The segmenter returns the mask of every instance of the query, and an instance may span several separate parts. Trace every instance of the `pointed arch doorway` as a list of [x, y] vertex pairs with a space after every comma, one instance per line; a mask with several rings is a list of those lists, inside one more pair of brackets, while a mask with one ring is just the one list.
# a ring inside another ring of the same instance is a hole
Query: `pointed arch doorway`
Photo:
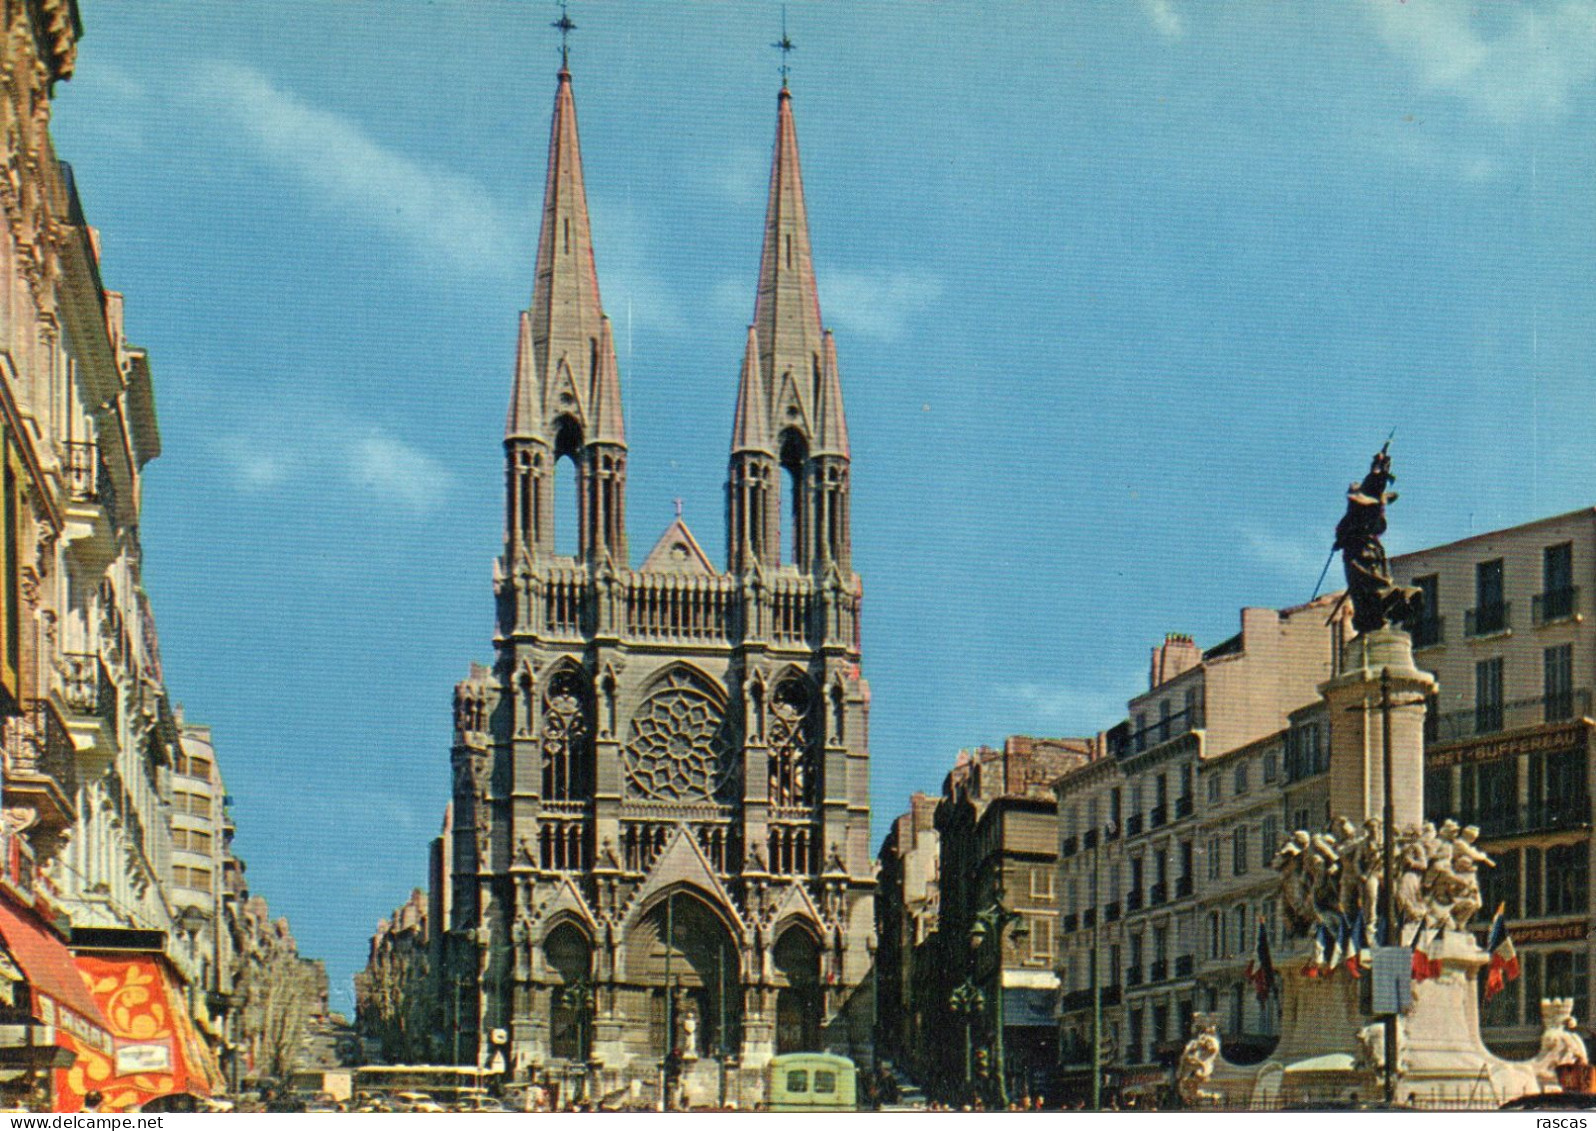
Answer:
[[648, 990], [649, 1043], [652, 1054], [663, 1058], [674, 1049], [687, 1058], [728, 1056], [740, 1053], [742, 1034], [742, 1001], [740, 949], [723, 916], [691, 888], [676, 888], [662, 895], [641, 918], [628, 941], [632, 981]]
[[778, 1055], [791, 1052], [821, 1051], [822, 989], [820, 981], [820, 944], [813, 934], [802, 925], [792, 925], [779, 936], [772, 955], [777, 979], [775, 1050]]

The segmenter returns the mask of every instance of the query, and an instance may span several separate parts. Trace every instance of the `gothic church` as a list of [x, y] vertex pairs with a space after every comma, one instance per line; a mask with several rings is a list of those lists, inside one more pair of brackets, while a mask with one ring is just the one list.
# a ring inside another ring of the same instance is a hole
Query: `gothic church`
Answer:
[[[679, 515], [635, 568], [629, 555], [625, 500], [628, 447], [611, 325], [601, 307], [569, 68], [558, 74], [532, 304], [523, 312], [505, 435], [506, 491], [504, 554], [495, 564], [496, 661], [455, 688], [451, 923], [470, 943], [455, 984], [476, 990], [475, 1019], [459, 1011], [467, 1048], [504, 1061], [516, 1080], [592, 1072], [592, 1093], [654, 1087], [668, 1054], [693, 1099], [759, 1099], [766, 1061], [782, 1051], [831, 1051], [869, 1060], [874, 881], [869, 839], [868, 687], [860, 672], [859, 618], [862, 590], [850, 554], [850, 449], [834, 340], [821, 326], [790, 92], [780, 91], [762, 256], [732, 416], [726, 499], [728, 564], [717, 570]], [[555, 554], [555, 478], [574, 475], [579, 529], [574, 557]]]

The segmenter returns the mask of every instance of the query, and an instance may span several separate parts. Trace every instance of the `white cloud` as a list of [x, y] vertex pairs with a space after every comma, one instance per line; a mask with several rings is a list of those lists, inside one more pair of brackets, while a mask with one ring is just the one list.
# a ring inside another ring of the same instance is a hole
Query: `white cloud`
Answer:
[[354, 441], [347, 450], [343, 471], [352, 484], [413, 512], [422, 513], [433, 510], [444, 501], [449, 474], [441, 463], [413, 446], [375, 429]]
[[1144, 672], [1140, 677], [1113, 691], [1092, 690], [1066, 684], [1054, 685], [1027, 683], [1000, 689], [1024, 708], [1029, 709], [1033, 717], [1043, 723], [1091, 733], [1110, 727], [1124, 716], [1126, 701], [1145, 686], [1146, 676]]
[[247, 493], [275, 491], [311, 483], [323, 490], [345, 489], [368, 509], [388, 508], [416, 515], [431, 512], [445, 503], [453, 478], [443, 463], [414, 446], [379, 428], [338, 421], [307, 430], [283, 426], [224, 437], [216, 445], [237, 489]]
[[246, 491], [266, 490], [280, 485], [291, 477], [293, 470], [285, 453], [271, 450], [242, 437], [232, 436], [218, 441], [223, 460], [232, 469], [237, 486]]
[[206, 63], [196, 70], [193, 95], [209, 103], [267, 160], [320, 196], [327, 207], [411, 244], [423, 257], [465, 272], [506, 273], [523, 267], [519, 261], [530, 240], [523, 221], [498, 209], [478, 182], [381, 145], [350, 118], [310, 105], [251, 67], [234, 63]]
[[695, 167], [693, 175], [701, 177], [712, 191], [730, 203], [741, 206], [751, 205], [763, 199], [768, 187], [769, 154], [751, 146], [745, 146], [723, 154]]
[[822, 270], [818, 272], [823, 314], [829, 324], [859, 336], [889, 341], [902, 337], [912, 319], [932, 306], [941, 296], [944, 288], [941, 279], [928, 273], [899, 270], [854, 271], [846, 270]]
[[1446, 0], [1368, 0], [1365, 6], [1384, 45], [1414, 66], [1423, 87], [1458, 97], [1478, 113], [1500, 123], [1513, 123], [1535, 115], [1561, 115], [1573, 94], [1596, 77], [1596, 0], [1563, 0], [1556, 4], [1487, 8]]
[[1328, 554], [1328, 545], [1304, 533], [1285, 535], [1256, 528], [1245, 528], [1240, 531], [1241, 544], [1248, 557], [1263, 566], [1293, 579], [1301, 578], [1317, 579]]
[[1174, 39], [1183, 37], [1185, 29], [1181, 15], [1175, 8], [1171, 0], [1144, 0], [1144, 7], [1156, 31], [1165, 38]]

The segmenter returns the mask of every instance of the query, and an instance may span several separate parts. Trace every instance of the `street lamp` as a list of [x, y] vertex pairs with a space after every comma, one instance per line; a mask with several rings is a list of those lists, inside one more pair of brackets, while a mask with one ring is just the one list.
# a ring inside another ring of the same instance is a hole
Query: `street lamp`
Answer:
[[996, 943], [996, 966], [994, 996], [995, 1030], [993, 1044], [994, 1069], [997, 1079], [997, 1098], [1000, 1111], [1009, 1107], [1004, 1044], [1004, 1001], [1002, 940], [1005, 929], [1014, 926], [1009, 936], [1017, 943], [1029, 937], [1029, 929], [1025, 924], [1023, 915], [1006, 907], [1002, 900], [1002, 890], [1000, 886], [998, 897], [987, 907], [976, 913], [971, 931], [971, 946], [977, 950], [990, 940]]
[[1102, 1111], [1101, 1099], [1103, 1076], [1102, 1000], [1099, 949], [1100, 914], [1098, 904], [1100, 896], [1100, 858], [1102, 842], [1117, 834], [1117, 825], [1110, 819], [1101, 830], [1089, 830], [1093, 837], [1092, 880], [1092, 917], [1091, 978], [1093, 1001], [1092, 1086], [1092, 1110]]
[[964, 1067], [965, 1093], [967, 1098], [973, 1094], [972, 1047], [971, 1028], [975, 1015], [985, 1009], [985, 994], [967, 977], [950, 995], [949, 1004], [951, 1009], [963, 1018], [964, 1032]]

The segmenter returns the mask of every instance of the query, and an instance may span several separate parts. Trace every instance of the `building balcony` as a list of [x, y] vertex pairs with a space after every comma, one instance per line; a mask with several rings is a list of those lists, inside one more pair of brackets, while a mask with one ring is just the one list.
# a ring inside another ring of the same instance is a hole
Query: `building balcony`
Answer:
[[1158, 906], [1168, 902], [1168, 884], [1164, 882], [1157, 882], [1150, 887], [1149, 906]]
[[1482, 837], [1486, 839], [1553, 832], [1575, 829], [1586, 830], [1592, 826], [1590, 798], [1580, 795], [1545, 800], [1526, 806], [1501, 806], [1478, 811], [1468, 816], [1465, 822], [1479, 826]]
[[1142, 985], [1144, 980], [1142, 967], [1139, 965], [1133, 965], [1126, 968], [1125, 983], [1127, 987], [1136, 987]]
[[1144, 819], [1142, 814], [1138, 813], [1132, 815], [1127, 819], [1126, 826], [1126, 836], [1133, 837], [1140, 835], [1143, 831], [1143, 823]]
[[1158, 805], [1153, 808], [1149, 815], [1149, 827], [1153, 829], [1159, 828], [1168, 823], [1169, 810], [1167, 805]]
[[101, 572], [115, 555], [116, 495], [113, 482], [95, 442], [64, 442], [61, 452], [62, 489], [66, 497], [64, 510], [67, 521], [63, 539], [69, 556], [88, 572]]
[[117, 742], [118, 714], [118, 691], [98, 653], [62, 652], [58, 658], [56, 691], [63, 709], [63, 718], [79, 753], [98, 759], [108, 759], [115, 756]]
[[1503, 634], [1511, 630], [1511, 602], [1503, 602], [1495, 604], [1483, 605], [1465, 611], [1465, 637], [1473, 638]]
[[1155, 983], [1166, 981], [1169, 976], [1169, 964], [1167, 960], [1157, 960], [1150, 964], [1149, 981]]
[[1175, 894], [1177, 899], [1192, 896], [1194, 888], [1194, 881], [1192, 875], [1184, 875], [1177, 877], [1175, 884]]
[[1192, 976], [1194, 970], [1194, 960], [1192, 955], [1180, 955], [1174, 959], [1174, 973], [1176, 978]]
[[1178, 820], [1192, 816], [1194, 809], [1194, 799], [1192, 795], [1188, 794], [1177, 797], [1175, 804], [1175, 819]]
[[3, 734], [4, 770], [4, 805], [9, 810], [27, 810], [30, 821], [51, 832], [58, 832], [70, 827], [76, 819], [77, 763], [75, 747], [66, 725], [54, 704], [45, 698], [26, 703], [23, 714], [5, 718]]
[[1069, 858], [1076, 854], [1079, 850], [1079, 838], [1073, 835], [1062, 838], [1060, 852], [1061, 858]]
[[1121, 904], [1117, 901], [1113, 901], [1106, 904], [1104, 908], [1104, 922], [1110, 922], [1118, 921], [1121, 917]]
[[1578, 587], [1569, 587], [1564, 589], [1550, 590], [1532, 597], [1532, 623], [1537, 626], [1574, 619], [1580, 612], [1579, 595], [1580, 591]]
[[1122, 997], [1122, 988], [1117, 984], [1103, 986], [1095, 991], [1090, 988], [1073, 991], [1063, 995], [1060, 1000], [1060, 1013], [1068, 1013], [1089, 1010], [1093, 1007], [1094, 996], [1100, 995], [1101, 1005], [1106, 1008], [1119, 1005]]
[[1428, 616], [1409, 624], [1409, 630], [1413, 648], [1420, 649], [1440, 645], [1444, 640], [1444, 618], [1439, 616]]
[[1121, 832], [1121, 826], [1117, 820], [1111, 820], [1104, 830], [1102, 838], [1105, 842], [1119, 839]]
[[1433, 743], [1447, 743], [1482, 735], [1587, 717], [1591, 715], [1591, 693], [1589, 688], [1573, 688], [1537, 697], [1504, 702], [1486, 702], [1467, 708], [1442, 714], [1427, 714], [1425, 725], [1426, 741]]
[[1144, 892], [1140, 889], [1134, 889], [1126, 893], [1125, 902], [1125, 908], [1127, 913], [1139, 911], [1142, 908], [1144, 900]]
[[1140, 730], [1122, 732], [1124, 736], [1122, 748], [1111, 752], [1120, 757], [1144, 752], [1172, 739], [1204, 726], [1202, 708], [1198, 706], [1178, 712], [1145, 725]]

